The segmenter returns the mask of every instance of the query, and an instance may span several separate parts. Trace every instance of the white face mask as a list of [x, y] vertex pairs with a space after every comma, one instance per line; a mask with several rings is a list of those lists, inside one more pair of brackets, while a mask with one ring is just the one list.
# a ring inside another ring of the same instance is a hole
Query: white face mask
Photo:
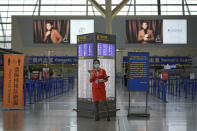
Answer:
[[94, 64], [94, 68], [98, 69], [100, 65], [98, 64]]

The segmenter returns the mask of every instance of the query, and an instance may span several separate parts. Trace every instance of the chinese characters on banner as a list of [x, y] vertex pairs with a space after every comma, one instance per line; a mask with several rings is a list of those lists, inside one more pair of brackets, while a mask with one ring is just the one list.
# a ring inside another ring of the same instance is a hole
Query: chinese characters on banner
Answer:
[[9, 108], [18, 109], [23, 108], [23, 79], [24, 61], [24, 55], [23, 55], [5, 54], [4, 57], [4, 74], [3, 99], [3, 108]]
[[168, 72], [162, 72], [162, 79], [163, 81], [167, 81], [168, 79], [168, 75], [169, 77]]

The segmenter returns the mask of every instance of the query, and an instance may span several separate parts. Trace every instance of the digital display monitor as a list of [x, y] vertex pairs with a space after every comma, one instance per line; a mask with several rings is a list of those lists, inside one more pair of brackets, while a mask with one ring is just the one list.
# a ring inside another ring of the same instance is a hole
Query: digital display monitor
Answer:
[[71, 42], [69, 43], [73, 44], [77, 44], [77, 35], [85, 34], [89, 33], [93, 33], [94, 31], [94, 21], [93, 19], [89, 19], [87, 20], [71, 20]]
[[134, 44], [138, 43], [143, 44], [147, 44], [151, 43], [156, 44], [187, 44], [187, 20], [185, 19], [164, 19], [162, 20], [126, 20], [126, 43], [129, 44]]
[[78, 47], [78, 56], [80, 57], [84, 57], [93, 56], [93, 52], [94, 48], [93, 47], [93, 43], [89, 43], [87, 44], [79, 44]]
[[113, 56], [114, 58], [115, 54], [115, 45], [114, 44], [110, 44], [98, 43], [97, 46], [97, 56]]
[[171, 67], [170, 65], [164, 65], [164, 69], [168, 70], [172, 68]]
[[163, 20], [163, 32], [164, 36], [163, 41], [164, 44], [187, 44], [187, 20], [182, 19], [181, 21], [181, 19], [169, 20], [165, 19], [167, 20]]
[[53, 45], [62, 44], [66, 44], [70, 43], [70, 20], [34, 20], [33, 23], [33, 33], [34, 37], [33, 38], [34, 44], [55, 44]]
[[142, 44], [155, 43], [163, 43], [163, 21], [161, 20], [126, 20], [126, 43], [129, 43], [133, 44], [138, 43]]
[[175, 69], [176, 67], [176, 65], [170, 65], [171, 70], [172, 69]]

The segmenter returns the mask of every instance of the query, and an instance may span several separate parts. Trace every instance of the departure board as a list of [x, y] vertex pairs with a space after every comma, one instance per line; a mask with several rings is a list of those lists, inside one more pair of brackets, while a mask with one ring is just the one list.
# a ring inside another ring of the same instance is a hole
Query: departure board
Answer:
[[115, 56], [115, 45], [114, 44], [110, 44], [98, 43], [97, 46], [97, 56]]
[[85, 44], [79, 44], [78, 47], [78, 57], [84, 57], [93, 56], [93, 49], [94, 51], [93, 47], [93, 43], [89, 43]]

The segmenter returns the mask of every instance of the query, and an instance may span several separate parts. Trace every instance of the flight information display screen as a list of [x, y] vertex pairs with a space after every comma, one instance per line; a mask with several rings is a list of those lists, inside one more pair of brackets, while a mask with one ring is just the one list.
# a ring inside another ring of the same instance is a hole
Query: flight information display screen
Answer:
[[115, 56], [115, 45], [114, 44], [110, 44], [98, 43], [97, 46], [97, 56]]
[[88, 43], [86, 44], [82, 44], [78, 45], [78, 56], [80, 57], [84, 57], [93, 56], [93, 49], [94, 51], [93, 47], [93, 43]]

